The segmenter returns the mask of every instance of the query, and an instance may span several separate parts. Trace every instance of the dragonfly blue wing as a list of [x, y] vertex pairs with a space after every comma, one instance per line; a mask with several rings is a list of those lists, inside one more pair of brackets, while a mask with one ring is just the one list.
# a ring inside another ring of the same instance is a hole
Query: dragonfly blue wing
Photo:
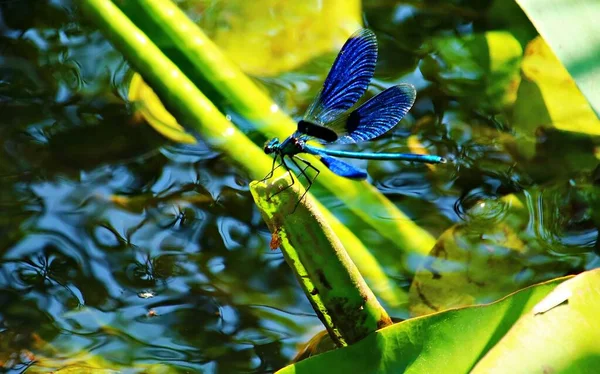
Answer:
[[342, 144], [363, 142], [372, 139], [381, 135], [393, 128], [407, 113], [413, 105], [416, 98], [416, 91], [413, 85], [409, 84], [402, 84], [388, 88], [368, 101], [352, 112], [338, 118], [326, 125], [338, 134], [338, 138], [336, 142]]
[[344, 45], [337, 57], [324, 83], [323, 87], [305, 114], [304, 120], [315, 124], [324, 125], [330, 122], [353, 106], [364, 94], [374, 73], [377, 57], [377, 42], [374, 33], [367, 29], [361, 29], [352, 35]]
[[340, 176], [351, 179], [359, 180], [363, 180], [367, 178], [367, 173], [355, 167], [350, 164], [338, 159], [320, 153], [321, 162], [330, 170], [334, 173]]

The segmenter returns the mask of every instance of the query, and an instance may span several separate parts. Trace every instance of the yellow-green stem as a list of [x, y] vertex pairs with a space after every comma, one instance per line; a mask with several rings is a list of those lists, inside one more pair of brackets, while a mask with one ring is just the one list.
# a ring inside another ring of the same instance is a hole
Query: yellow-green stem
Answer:
[[378, 329], [392, 324], [391, 320], [363, 279], [341, 243], [314, 203], [314, 199], [308, 195], [297, 204], [304, 190], [297, 182], [290, 187], [290, 179], [288, 174], [268, 182], [252, 182], [250, 188], [256, 203], [290, 267], [293, 269], [306, 295], [334, 341], [341, 345], [351, 344], [360, 340]]

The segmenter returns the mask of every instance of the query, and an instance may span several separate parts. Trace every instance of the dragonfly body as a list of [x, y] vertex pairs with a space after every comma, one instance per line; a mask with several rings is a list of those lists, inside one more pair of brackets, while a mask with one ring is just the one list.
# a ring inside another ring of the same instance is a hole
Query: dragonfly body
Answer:
[[346, 158], [376, 160], [393, 160], [410, 161], [432, 163], [443, 163], [443, 158], [436, 155], [427, 155], [407, 153], [384, 153], [358, 152], [339, 150], [332, 150], [308, 145], [300, 136], [293, 134], [287, 138], [281, 143], [278, 138], [274, 138], [267, 143], [264, 149], [267, 154], [275, 153], [280, 157], [287, 156], [292, 157], [300, 153], [305, 153], [320, 156], [324, 155], [329, 156]]
[[[351, 36], [340, 51], [326, 79], [322, 88], [302, 120], [298, 122], [297, 130], [282, 142], [275, 138], [266, 143], [264, 149], [265, 153], [275, 155], [272, 170], [264, 179], [270, 178], [277, 167], [282, 166], [289, 170], [286, 159], [293, 163], [306, 178], [309, 184], [308, 189], [320, 171], [310, 163], [298, 155], [304, 153], [319, 156], [322, 163], [335, 174], [352, 179], [366, 179], [367, 173], [337, 158], [350, 158], [376, 160], [398, 160], [428, 163], [443, 163], [446, 159], [436, 155], [360, 152], [327, 149], [308, 144], [309, 139], [324, 143], [348, 144], [370, 140], [387, 132], [399, 122], [413, 105], [416, 97], [416, 90], [411, 84], [402, 84], [390, 87], [353, 110], [350, 110], [365, 93], [374, 72], [377, 56], [377, 44], [375, 36], [370, 30], [362, 29]], [[306, 173], [308, 167], [317, 172], [312, 181]], [[275, 167], [278, 158], [282, 162]], [[301, 167], [298, 161], [306, 166]]]

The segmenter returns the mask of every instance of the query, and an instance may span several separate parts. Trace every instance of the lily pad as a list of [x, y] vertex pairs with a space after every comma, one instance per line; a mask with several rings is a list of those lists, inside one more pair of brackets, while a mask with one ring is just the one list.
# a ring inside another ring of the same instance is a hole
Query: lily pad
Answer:
[[531, 284], [570, 273], [582, 266], [585, 253], [593, 251], [598, 232], [595, 226], [600, 219], [594, 208], [600, 204], [600, 188], [586, 180], [578, 181], [572, 180], [570, 184], [560, 183], [555, 185], [533, 188], [520, 195], [509, 195], [499, 199], [481, 200], [465, 212], [465, 222], [451, 227], [442, 234], [425, 262], [414, 277], [409, 294], [411, 314], [422, 315], [450, 308], [490, 302]]

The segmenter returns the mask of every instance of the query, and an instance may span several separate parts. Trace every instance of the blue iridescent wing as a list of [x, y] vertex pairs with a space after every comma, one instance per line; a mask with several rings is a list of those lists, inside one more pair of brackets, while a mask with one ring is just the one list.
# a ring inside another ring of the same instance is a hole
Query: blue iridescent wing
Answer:
[[387, 89], [369, 100], [355, 110], [340, 117], [325, 125], [335, 131], [338, 135], [337, 143], [342, 144], [363, 142], [372, 139], [381, 135], [393, 128], [407, 113], [413, 105], [416, 98], [416, 91], [413, 85], [409, 84], [401, 84]]
[[320, 153], [321, 162], [330, 170], [334, 173], [340, 176], [351, 179], [359, 180], [363, 180], [367, 178], [367, 173], [354, 167], [354, 166], [343, 161]]
[[364, 94], [374, 73], [377, 57], [377, 42], [374, 33], [367, 29], [361, 29], [352, 35], [344, 45], [338, 55], [324, 83], [323, 87], [307, 111], [304, 117], [305, 121], [321, 125], [327, 124], [352, 107]]

